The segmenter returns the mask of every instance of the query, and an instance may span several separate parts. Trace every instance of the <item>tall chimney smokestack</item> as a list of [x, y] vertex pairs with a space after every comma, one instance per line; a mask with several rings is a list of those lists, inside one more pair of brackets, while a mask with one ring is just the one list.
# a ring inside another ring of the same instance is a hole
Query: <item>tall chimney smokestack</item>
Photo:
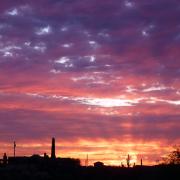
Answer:
[[53, 136], [52, 141], [51, 154], [51, 158], [54, 159], [56, 158], [55, 151], [55, 138]]

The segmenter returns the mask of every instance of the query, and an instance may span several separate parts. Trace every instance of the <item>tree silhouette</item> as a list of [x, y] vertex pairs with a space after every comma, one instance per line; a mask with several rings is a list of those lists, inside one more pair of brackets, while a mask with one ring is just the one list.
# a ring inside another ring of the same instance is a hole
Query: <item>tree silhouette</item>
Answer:
[[163, 159], [163, 163], [166, 164], [176, 165], [180, 165], [180, 148], [178, 147], [174, 147], [177, 148], [168, 155], [168, 156]]

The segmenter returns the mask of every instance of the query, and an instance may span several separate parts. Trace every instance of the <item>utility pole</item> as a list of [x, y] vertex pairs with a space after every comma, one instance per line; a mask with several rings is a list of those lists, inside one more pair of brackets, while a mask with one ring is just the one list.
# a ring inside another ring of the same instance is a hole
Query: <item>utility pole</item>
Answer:
[[141, 166], [143, 166], [143, 161], [141, 157]]
[[88, 167], [88, 162], [89, 164], [88, 160], [89, 162], [88, 155], [89, 154], [87, 154], [85, 162], [85, 166]]
[[13, 146], [14, 150], [14, 158], [16, 155], [16, 142], [14, 140], [14, 148]]

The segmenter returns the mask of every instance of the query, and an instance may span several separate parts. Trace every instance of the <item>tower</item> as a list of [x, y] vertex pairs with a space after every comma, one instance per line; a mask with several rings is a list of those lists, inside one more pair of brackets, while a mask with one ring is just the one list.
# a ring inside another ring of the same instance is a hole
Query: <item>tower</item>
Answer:
[[51, 158], [54, 159], [56, 158], [55, 151], [55, 138], [53, 136], [52, 140], [51, 153]]

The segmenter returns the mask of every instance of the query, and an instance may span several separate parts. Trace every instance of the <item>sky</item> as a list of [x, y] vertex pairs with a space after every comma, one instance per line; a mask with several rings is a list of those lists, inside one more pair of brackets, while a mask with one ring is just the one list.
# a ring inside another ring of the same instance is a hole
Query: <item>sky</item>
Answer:
[[13, 140], [17, 142], [17, 156], [23, 155], [42, 154], [46, 152], [50, 155], [51, 138], [56, 137], [56, 152], [58, 157], [67, 157], [80, 158], [83, 166], [88, 153], [90, 165], [97, 160], [109, 165], [118, 165], [125, 162], [128, 153], [131, 157], [131, 163], [139, 164], [142, 157], [143, 163], [150, 165], [155, 164], [175, 146], [180, 144], [180, 21], [180, 0], [37, 0], [0, 0], [0, 157], [6, 151], [8, 156], [13, 156]]

